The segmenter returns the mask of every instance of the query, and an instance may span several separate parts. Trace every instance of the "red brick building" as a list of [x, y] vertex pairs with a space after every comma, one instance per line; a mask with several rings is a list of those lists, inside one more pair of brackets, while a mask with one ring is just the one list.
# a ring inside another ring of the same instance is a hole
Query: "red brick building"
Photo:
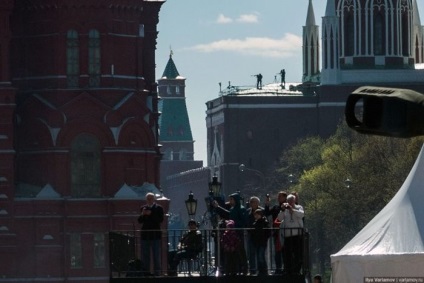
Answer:
[[[3, 0], [0, 4], [0, 133], [0, 282], [29, 282], [33, 280], [55, 282], [85, 281], [96, 282], [108, 282], [109, 276], [107, 237], [110, 230], [132, 230], [145, 192], [136, 188], [159, 187], [160, 147], [158, 141], [158, 98], [155, 74], [155, 56], [158, 16], [163, 1], [135, 0], [101, 1], [95, 0], [73, 1], [37, 0], [33, 1]], [[167, 209], [167, 200], [163, 204]]]

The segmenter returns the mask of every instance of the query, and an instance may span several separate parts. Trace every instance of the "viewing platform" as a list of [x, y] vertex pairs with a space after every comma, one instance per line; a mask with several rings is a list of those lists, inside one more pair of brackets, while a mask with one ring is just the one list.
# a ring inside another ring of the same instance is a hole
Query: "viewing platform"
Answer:
[[[218, 252], [220, 248], [217, 240], [215, 236], [218, 234], [216, 229], [199, 229], [202, 234], [203, 250], [196, 256], [190, 259], [183, 259], [178, 266], [177, 273], [173, 276], [168, 276], [168, 258], [171, 253], [175, 251], [182, 236], [187, 230], [170, 230], [162, 231], [162, 271], [160, 276], [154, 276], [150, 274], [144, 274], [141, 270], [140, 253], [142, 249], [139, 237], [140, 231], [119, 231], [110, 232], [109, 237], [110, 279], [110, 283], [141, 282], [198, 282], [209, 283], [209, 282], [220, 283], [231, 282], [256, 283], [261, 280], [266, 280], [267, 283], [281, 282], [290, 283], [301, 283], [310, 282], [309, 257], [309, 234], [302, 229], [299, 230], [301, 234], [303, 245], [302, 256], [303, 260], [300, 274], [285, 274], [281, 272], [277, 272], [274, 261], [275, 250], [274, 246], [274, 235], [269, 239], [266, 254], [267, 268], [268, 266], [267, 275], [261, 275], [238, 272], [237, 275], [225, 275], [225, 263], [215, 262], [215, 258], [219, 258], [223, 259], [223, 255]], [[245, 250], [248, 251], [247, 238], [248, 229], [242, 229], [245, 236]], [[273, 235], [281, 229], [275, 228], [271, 228]], [[220, 228], [218, 231], [224, 231]]]

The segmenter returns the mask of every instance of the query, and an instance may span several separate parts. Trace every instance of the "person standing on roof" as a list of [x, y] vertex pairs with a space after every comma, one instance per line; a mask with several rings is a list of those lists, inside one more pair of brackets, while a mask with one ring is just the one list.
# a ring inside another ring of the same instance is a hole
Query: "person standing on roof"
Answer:
[[257, 89], [262, 89], [262, 77], [263, 77], [260, 72], [259, 74], [255, 75], [257, 79]]

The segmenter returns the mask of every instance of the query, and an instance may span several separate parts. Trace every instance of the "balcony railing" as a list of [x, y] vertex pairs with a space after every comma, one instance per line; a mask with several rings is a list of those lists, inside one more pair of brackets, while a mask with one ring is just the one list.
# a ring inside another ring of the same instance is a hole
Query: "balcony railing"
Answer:
[[[147, 275], [141, 271], [141, 263], [140, 258], [141, 250], [145, 248], [140, 240], [140, 230], [133, 231], [113, 231], [109, 233], [110, 278], [135, 277], [141, 277]], [[225, 276], [224, 256], [220, 242], [220, 238], [226, 229], [199, 229], [202, 235], [203, 249], [196, 257], [188, 260], [182, 260], [178, 267], [176, 276], [182, 276], [186, 275], [195, 276]], [[178, 244], [182, 236], [188, 229], [182, 230], [162, 230], [162, 250], [161, 259], [162, 267], [161, 276], [167, 276], [169, 265], [168, 259], [170, 254], [178, 249]], [[303, 229], [284, 229], [284, 235], [297, 234], [301, 239], [301, 250], [295, 251], [301, 254], [301, 275], [306, 278], [310, 278], [309, 253], [309, 233]], [[275, 240], [283, 229], [273, 228], [268, 228], [271, 230], [271, 236], [268, 240], [266, 252], [267, 272], [270, 275], [276, 275], [276, 268], [274, 259], [276, 250]], [[247, 260], [249, 259], [249, 229], [235, 229], [242, 239]], [[247, 275], [248, 267], [239, 271], [240, 274]]]

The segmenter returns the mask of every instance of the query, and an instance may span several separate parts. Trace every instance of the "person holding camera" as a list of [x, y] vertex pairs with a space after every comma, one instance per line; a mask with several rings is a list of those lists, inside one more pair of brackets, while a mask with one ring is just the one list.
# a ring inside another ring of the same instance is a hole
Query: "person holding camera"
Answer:
[[251, 228], [248, 230], [247, 237], [247, 243], [248, 243], [247, 247], [248, 253], [249, 271], [250, 275], [253, 275], [257, 273], [257, 261], [258, 257], [257, 253], [257, 249], [254, 248], [254, 245], [252, 239], [252, 232], [253, 232], [252, 228], [254, 228], [254, 224], [256, 220], [255, 215], [255, 211], [258, 209], [264, 210], [265, 209], [260, 206], [259, 207], [260, 201], [260, 199], [256, 196], [252, 196], [249, 200], [249, 208], [247, 209], [248, 221], [248, 228]]
[[266, 198], [264, 210], [265, 216], [272, 215], [272, 227], [275, 229], [273, 234], [274, 250], [275, 250], [274, 257], [276, 269], [274, 275], [282, 274], [283, 255], [283, 246], [281, 242], [279, 234], [277, 229], [279, 229], [281, 224], [280, 220], [277, 218], [280, 211], [285, 208], [281, 205], [286, 202], [287, 198], [287, 193], [284, 191], [280, 191], [277, 196], [278, 204], [274, 205], [275, 206], [270, 207], [270, 198], [268, 194]]
[[303, 248], [303, 223], [304, 211], [302, 206], [296, 204], [296, 199], [295, 195], [291, 194], [287, 196], [287, 201], [281, 205], [282, 209], [277, 217], [281, 222], [281, 239], [284, 243], [283, 257], [284, 263], [284, 269], [283, 273], [295, 274], [299, 274], [302, 266]]
[[146, 204], [140, 208], [140, 216], [138, 217], [138, 221], [141, 225], [141, 248], [142, 270], [145, 275], [150, 275], [150, 257], [153, 256], [154, 274], [156, 276], [161, 276], [161, 224], [164, 219], [164, 211], [161, 205], [157, 204], [155, 201], [155, 195], [152, 193], [146, 193]]

